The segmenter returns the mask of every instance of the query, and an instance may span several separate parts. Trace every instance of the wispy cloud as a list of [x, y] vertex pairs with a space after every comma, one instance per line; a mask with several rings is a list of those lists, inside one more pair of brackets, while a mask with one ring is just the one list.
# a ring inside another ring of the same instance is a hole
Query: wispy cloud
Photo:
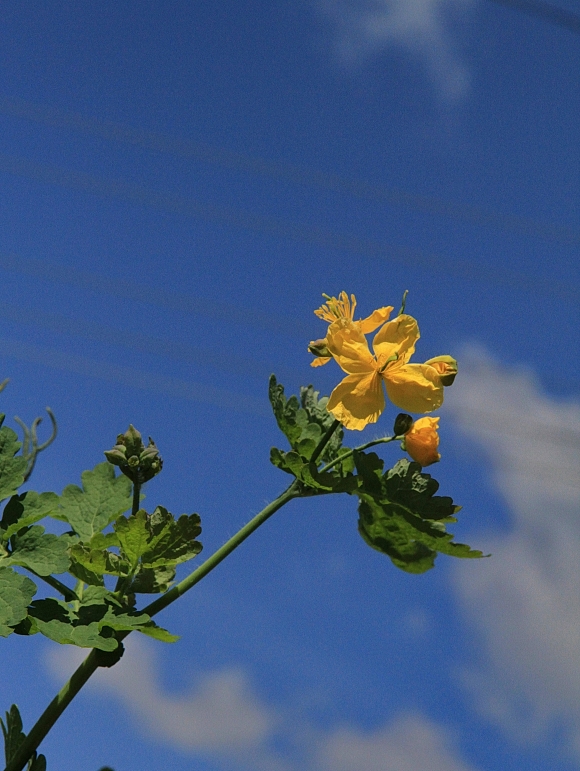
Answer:
[[456, 585], [464, 611], [482, 636], [482, 660], [464, 673], [464, 682], [470, 687], [479, 706], [488, 718], [520, 740], [540, 739], [555, 723], [568, 729], [569, 748], [580, 756], [580, 525], [580, 402], [558, 401], [545, 396], [530, 372], [507, 372], [480, 353], [472, 352], [449, 402], [462, 429], [486, 451], [493, 466], [495, 482], [512, 512], [512, 528], [510, 534], [477, 539], [494, 555], [476, 566], [456, 566]]
[[[461, 760], [447, 729], [418, 714], [398, 715], [391, 722], [372, 731], [364, 731], [350, 725], [323, 730], [296, 719], [284, 709], [265, 702], [259, 698], [248, 675], [239, 667], [204, 674], [195, 686], [185, 693], [177, 694], [167, 693], [160, 684], [158, 661], [153, 644], [132, 636], [127, 642], [127, 651], [119, 664], [109, 670], [99, 670], [91, 681], [91, 685], [121, 701], [147, 736], [189, 752], [211, 758], [225, 768], [247, 769], [251, 771], [414, 771], [427, 768], [431, 771], [476, 771]], [[83, 657], [83, 652], [70, 646], [51, 647], [47, 660], [50, 671], [60, 679], [68, 676]]]
[[442, 96], [451, 101], [463, 96], [469, 88], [469, 73], [460, 56], [458, 43], [450, 29], [451, 20], [471, 5], [474, 0], [318, 0], [319, 7], [335, 24], [337, 35], [337, 51], [344, 63], [354, 63], [390, 49], [404, 49], [423, 65]]

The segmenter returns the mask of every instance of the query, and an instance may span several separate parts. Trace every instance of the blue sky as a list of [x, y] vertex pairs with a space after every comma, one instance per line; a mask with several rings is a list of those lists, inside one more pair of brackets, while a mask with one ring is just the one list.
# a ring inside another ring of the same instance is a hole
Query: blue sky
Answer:
[[[313, 314], [323, 293], [355, 292], [362, 316], [410, 291], [407, 309], [421, 324], [418, 361], [446, 352], [458, 357], [461, 372], [440, 411], [442, 460], [433, 470], [443, 489], [464, 506], [454, 531], [460, 540], [494, 553], [490, 559], [457, 564], [441, 556], [434, 571], [422, 576], [404, 575], [358, 537], [354, 501], [341, 499], [293, 502], [159, 620], [182, 639], [172, 647], [133, 639], [121, 664], [86, 687], [44, 744], [49, 768], [73, 769], [243, 771], [498, 771], [580, 768], [580, 482], [579, 324], [580, 156], [578, 141], [580, 38], [563, 28], [485, 0], [321, 0], [195, 4], [175, 1], [78, 4], [14, 2], [4, 9], [1, 35], [0, 148], [0, 376], [12, 380], [2, 395], [2, 411], [30, 422], [49, 404], [59, 418], [59, 439], [40, 459], [30, 487], [59, 491], [103, 459], [102, 452], [130, 422], [156, 440], [166, 463], [147, 491], [147, 505], [201, 514], [205, 557], [283, 488], [287, 479], [268, 463], [270, 446], [282, 444], [267, 404], [267, 377], [274, 371], [290, 393], [307, 383], [328, 394], [341, 375], [335, 366], [311, 370], [305, 345], [325, 331]], [[3, 641], [2, 709], [17, 701], [29, 727], [78, 661], [74, 649], [14, 635]], [[363, 438], [390, 431], [394, 407]], [[382, 456], [394, 462], [400, 450], [386, 447]], [[573, 0], [559, 6], [578, 12]]]

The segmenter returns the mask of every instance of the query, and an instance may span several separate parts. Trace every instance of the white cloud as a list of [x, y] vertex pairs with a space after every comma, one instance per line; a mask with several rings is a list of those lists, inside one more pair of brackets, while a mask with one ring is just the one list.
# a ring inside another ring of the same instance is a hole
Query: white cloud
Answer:
[[[239, 668], [231, 668], [205, 674], [196, 686], [183, 694], [171, 694], [164, 691], [158, 681], [158, 663], [153, 647], [134, 635], [127, 640], [125, 655], [114, 668], [98, 670], [91, 681], [92, 685], [119, 698], [148, 733], [182, 748], [221, 754], [238, 753], [242, 755], [264, 745], [273, 732], [278, 719], [274, 710], [261, 704], [253, 692], [246, 674]], [[85, 652], [66, 646], [51, 649], [48, 658], [49, 669], [60, 677], [70, 676], [71, 671], [84, 657]]]
[[568, 728], [569, 748], [580, 756], [580, 403], [571, 401], [556, 401], [544, 395], [530, 372], [506, 372], [482, 354], [473, 351], [461, 360], [467, 362], [448, 402], [463, 430], [485, 449], [492, 464], [496, 484], [508, 504], [513, 517], [511, 533], [477, 538], [494, 556], [476, 565], [456, 565], [456, 586], [464, 610], [481, 634], [483, 661], [462, 674], [465, 682], [471, 689], [483, 713], [518, 739], [528, 741], [544, 736], [556, 722]]
[[347, 727], [335, 731], [328, 737], [319, 751], [319, 762], [321, 767], [330, 771], [428, 771], [470, 771], [470, 768], [459, 759], [446, 732], [439, 726], [419, 715], [405, 715], [376, 731], [366, 733]]
[[340, 57], [346, 63], [353, 63], [374, 54], [395, 48], [404, 49], [423, 64], [439, 91], [447, 100], [454, 100], [464, 95], [469, 87], [469, 74], [457, 51], [457, 44], [449, 30], [450, 18], [469, 7], [474, 0], [318, 0], [318, 5], [333, 22], [337, 30], [337, 46]]
[[[476, 771], [461, 761], [447, 730], [418, 714], [402, 715], [374, 731], [367, 732], [348, 726], [323, 731], [259, 700], [246, 674], [239, 667], [205, 674], [196, 687], [183, 694], [168, 694], [159, 684], [157, 661], [152, 643], [132, 636], [127, 640], [127, 652], [114, 668], [98, 670], [90, 684], [120, 700], [148, 735], [192, 753], [204, 754], [225, 766], [254, 771], [408, 771]], [[60, 679], [68, 677], [87, 653], [70, 646], [50, 647], [47, 661], [50, 672]], [[287, 751], [276, 750], [273, 743], [280, 738]]]

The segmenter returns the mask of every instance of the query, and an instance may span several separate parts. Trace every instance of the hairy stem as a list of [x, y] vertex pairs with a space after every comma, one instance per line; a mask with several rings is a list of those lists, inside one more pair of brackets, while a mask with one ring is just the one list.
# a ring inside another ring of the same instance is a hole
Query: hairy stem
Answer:
[[346, 451], [331, 462], [319, 469], [319, 473], [325, 472], [337, 465], [345, 459], [353, 455], [355, 452], [364, 450], [377, 445], [391, 442], [397, 439], [402, 439], [402, 436], [394, 436], [390, 437], [386, 437], [374, 440]]
[[289, 501], [301, 495], [298, 483], [295, 481], [277, 498], [254, 517], [198, 568], [164, 594], [145, 607], [142, 611], [152, 616], [158, 613], [185, 593], [206, 576], [271, 516]]
[[320, 457], [335, 431], [341, 426], [340, 421], [334, 420], [322, 437], [313, 454], [310, 459], [311, 462], [316, 462], [319, 457]]
[[[296, 480], [277, 498], [255, 516], [196, 570], [163, 595], [142, 610], [152, 616], [168, 606], [205, 577], [270, 517], [292, 499], [300, 497], [301, 493]], [[75, 696], [79, 692], [99, 666], [97, 653], [93, 650], [73, 674], [69, 680], [45, 710], [24, 740], [10, 762], [6, 766], [5, 771], [22, 771], [27, 762]], [[127, 636], [128, 631], [117, 634], [117, 640], [121, 641]], [[134, 501], [138, 507], [139, 498], [138, 494]]]

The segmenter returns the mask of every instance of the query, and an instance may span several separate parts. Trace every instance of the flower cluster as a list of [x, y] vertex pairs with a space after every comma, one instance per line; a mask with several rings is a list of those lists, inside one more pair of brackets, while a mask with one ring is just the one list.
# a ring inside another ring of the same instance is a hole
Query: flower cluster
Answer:
[[[451, 385], [457, 373], [457, 362], [450, 356], [439, 356], [422, 363], [409, 363], [420, 335], [417, 320], [403, 312], [389, 321], [393, 306], [386, 306], [378, 309], [366, 318], [354, 321], [356, 298], [343, 292], [337, 298], [324, 295], [327, 302], [314, 312], [318, 317], [330, 323], [325, 338], [310, 342], [309, 351], [316, 357], [311, 366], [321, 366], [333, 358], [347, 375], [332, 392], [326, 409], [348, 429], [361, 430], [370, 423], [375, 423], [385, 408], [385, 391], [388, 398], [394, 405], [406, 411], [423, 414], [431, 412], [442, 405], [444, 386]], [[365, 335], [377, 330], [370, 349]], [[427, 427], [418, 420], [414, 425], [418, 432]]]

